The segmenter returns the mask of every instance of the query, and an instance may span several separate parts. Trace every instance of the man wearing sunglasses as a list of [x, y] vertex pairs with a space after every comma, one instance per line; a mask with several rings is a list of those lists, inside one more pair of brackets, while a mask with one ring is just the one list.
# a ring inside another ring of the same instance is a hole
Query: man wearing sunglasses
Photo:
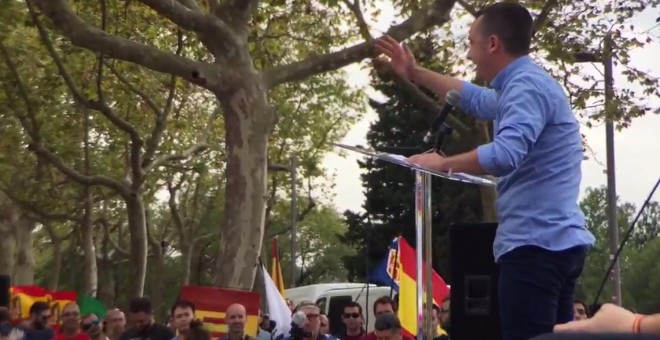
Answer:
[[82, 320], [81, 326], [83, 331], [88, 335], [91, 340], [109, 340], [107, 336], [104, 333], [103, 323], [99, 320], [98, 316], [94, 314], [86, 315]]
[[49, 325], [48, 321], [51, 315], [51, 312], [49, 304], [43, 301], [36, 301], [30, 308], [30, 320], [28, 325], [24, 331], [24, 340], [49, 340], [55, 338], [55, 332]]
[[344, 340], [358, 340], [362, 339], [365, 334], [364, 325], [364, 320], [362, 312], [362, 307], [359, 303], [355, 302], [350, 302], [344, 306], [342, 317], [342, 321], [345, 327], [345, 330], [343, 334], [338, 335], [338, 338]]

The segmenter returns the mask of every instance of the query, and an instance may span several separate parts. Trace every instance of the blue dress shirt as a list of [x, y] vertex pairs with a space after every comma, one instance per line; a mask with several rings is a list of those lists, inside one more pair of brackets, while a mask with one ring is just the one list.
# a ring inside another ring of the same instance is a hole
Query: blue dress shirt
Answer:
[[491, 82], [492, 90], [465, 81], [461, 90], [461, 107], [477, 119], [493, 121], [494, 138], [492, 143], [477, 147], [479, 164], [490, 174], [497, 177], [497, 208], [499, 224], [493, 248], [495, 259], [520, 246], [531, 245], [554, 251], [559, 251], [582, 245], [592, 246], [596, 238], [586, 229], [584, 215], [578, 204], [581, 176], [581, 163], [583, 159], [583, 146], [578, 122], [573, 113], [563, 88], [544, 70], [527, 56], [523, 56], [509, 64]]

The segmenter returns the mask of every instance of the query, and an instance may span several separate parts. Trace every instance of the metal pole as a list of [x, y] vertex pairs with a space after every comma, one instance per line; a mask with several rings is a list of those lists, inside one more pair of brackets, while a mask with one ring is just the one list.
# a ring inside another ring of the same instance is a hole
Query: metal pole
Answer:
[[431, 191], [432, 177], [429, 173], [424, 173], [424, 237], [425, 269], [424, 273], [425, 279], [425, 284], [426, 300], [424, 314], [424, 329], [425, 339], [433, 339], [434, 335], [432, 319], [433, 297], [432, 275], [433, 271], [432, 262], [432, 230], [431, 197]]
[[417, 287], [416, 291], [417, 309], [417, 329], [416, 340], [423, 340], [424, 336], [423, 329], [423, 285], [423, 251], [422, 247], [425, 210], [424, 200], [425, 196], [425, 184], [423, 172], [415, 169], [415, 207], [416, 211], [415, 218], [416, 243], [415, 247], [416, 253], [416, 281]]
[[[604, 42], [604, 60], [602, 61], [604, 66], [605, 88], [605, 115], [606, 137], [607, 169], [607, 209], [608, 225], [610, 244], [610, 260], [614, 259], [614, 257], [619, 245], [619, 234], [617, 220], [616, 184], [615, 169], [614, 142], [614, 116], [617, 110], [613, 100], [614, 95], [613, 86], [613, 71], [611, 34], [607, 33]], [[619, 260], [617, 259], [612, 270], [611, 276], [613, 288], [612, 293], [612, 301], [614, 304], [621, 305], [621, 284]]]
[[297, 206], [297, 160], [294, 152], [291, 157], [290, 163], [291, 185], [291, 242], [290, 240], [291, 248], [291, 257], [292, 261], [291, 268], [291, 287], [296, 287], [296, 253], [297, 249], [296, 245], [297, 233], [297, 227], [296, 229], [298, 213]]

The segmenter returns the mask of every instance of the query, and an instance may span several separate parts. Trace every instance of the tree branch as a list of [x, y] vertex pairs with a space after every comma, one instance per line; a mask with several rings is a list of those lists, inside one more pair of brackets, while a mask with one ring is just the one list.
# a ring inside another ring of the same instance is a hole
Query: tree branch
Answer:
[[[277, 66], [262, 73], [267, 88], [272, 88], [282, 83], [304, 79], [309, 76], [337, 69], [371, 56], [375, 54], [373, 41], [367, 41], [336, 52], [310, 57], [304, 60], [285, 65]], [[389, 29], [387, 33], [398, 41], [405, 40], [414, 34], [445, 23], [450, 19], [449, 15], [454, 5], [455, 0], [435, 0], [432, 4], [416, 11], [404, 22]]]
[[242, 33], [246, 32], [248, 27], [247, 26], [251, 18], [253, 12], [256, 10], [259, 0], [224, 0], [222, 3], [214, 8], [214, 14], [230, 24], [231, 27]]
[[354, 0], [351, 4], [350, 0], [342, 0], [343, 2], [354, 15], [356, 19], [358, 26], [359, 31], [362, 37], [365, 41], [369, 41], [374, 40], [370, 33], [368, 25], [361, 10], [360, 5], [360, 0]]
[[109, 223], [105, 217], [101, 217], [94, 222], [100, 224], [103, 226], [104, 236], [106, 239], [111, 245], [121, 256], [125, 257], [129, 257], [130, 255], [129, 251], [126, 250], [121, 247], [118, 243], [113, 240], [110, 234], [110, 230]]
[[107, 187], [117, 191], [123, 196], [130, 195], [130, 190], [124, 184], [117, 180], [106, 176], [86, 176], [75, 170], [71, 167], [65, 164], [62, 159], [58, 157], [44, 146], [36, 143], [32, 143], [27, 148], [36, 153], [40, 157], [47, 161], [74, 181], [82, 185], [99, 185]]
[[[177, 78], [176, 76], [171, 76], [169, 87], [169, 91], [164, 110], [154, 110], [156, 113], [156, 121], [151, 133], [150, 138], [147, 140], [143, 157], [142, 166], [144, 166], [152, 161], [154, 155], [159, 145], [167, 125], [168, 118], [171, 111], [176, 90]], [[183, 34], [181, 30], [177, 30], [177, 49], [175, 53], [176, 55], [180, 55], [183, 49]], [[182, 107], [183, 103], [179, 105]]]
[[174, 224], [177, 229], [182, 244], [187, 244], [187, 239], [186, 234], [184, 231], [184, 223], [179, 212], [178, 206], [176, 200], [176, 195], [182, 184], [184, 182], [185, 174], [182, 174], [182, 177], [180, 181], [177, 185], [173, 185], [170, 180], [167, 183], [169, 195], [168, 204], [170, 211]]
[[532, 38], [542, 27], [547, 21], [551, 12], [558, 4], [558, 0], [548, 0], [545, 4], [540, 13], [538, 14], [533, 23]]
[[478, 12], [478, 11], [475, 7], [468, 3], [464, 0], [457, 0], [457, 3], [462, 7], [469, 13], [473, 16], [476, 16]]
[[197, 143], [182, 152], [177, 154], [163, 155], [155, 159], [149, 164], [143, 167], [145, 174], [160, 166], [170, 162], [184, 160], [197, 155], [205, 151], [208, 147], [207, 142], [215, 122], [221, 111], [221, 108], [216, 108], [209, 118], [205, 130]]
[[[115, 114], [103, 99], [102, 92], [100, 88], [100, 83], [102, 79], [102, 62], [103, 58], [99, 57], [99, 68], [97, 77], [99, 101], [91, 101], [79, 91], [59, 55], [55, 49], [47, 31], [39, 19], [30, 0], [26, 1], [29, 13], [38, 29], [41, 39], [43, 43], [57, 67], [59, 72], [65, 83], [71, 92], [75, 100], [81, 105], [93, 110], [99, 111], [112, 123], [120, 129], [126, 132], [130, 137], [132, 142], [136, 148], [141, 147], [142, 142], [138, 131], [128, 122]], [[108, 34], [101, 30], [104, 34]]]
[[[27, 125], [27, 120], [16, 110], [16, 111], [22, 126], [28, 133], [33, 141], [27, 147], [38, 156], [47, 161], [71, 179], [83, 185], [100, 185], [108, 187], [115, 190], [121, 194], [128, 194], [128, 188], [119, 181], [105, 176], [86, 176], [75, 170], [71, 167], [65, 164], [63, 160], [57, 156], [41, 144], [41, 139], [34, 127]], [[0, 44], [0, 52], [6, 60], [8, 67], [15, 78], [16, 83], [23, 100], [26, 105], [26, 109], [31, 120], [36, 121], [36, 114], [32, 105], [27, 90], [20, 77], [3, 44]]]
[[[163, 51], [157, 48], [112, 35], [97, 28], [87, 23], [72, 11], [66, 0], [27, 0], [26, 2], [34, 1], [41, 10], [62, 33], [66, 37], [76, 46], [101, 53], [116, 59], [132, 62], [153, 70], [178, 76], [192, 83], [213, 91], [225, 89], [235, 80], [228, 72], [224, 72], [215, 65], [196, 61]], [[175, 1], [166, 0], [161, 2], [174, 3]]]
[[[228, 41], [234, 46], [239, 46], [240, 42], [230, 27], [217, 17], [211, 14], [202, 12], [201, 10], [189, 8], [176, 0], [138, 0], [175, 24], [183, 29], [206, 35], [210, 34], [221, 35], [223, 40]], [[238, 1], [248, 3], [253, 1]]]

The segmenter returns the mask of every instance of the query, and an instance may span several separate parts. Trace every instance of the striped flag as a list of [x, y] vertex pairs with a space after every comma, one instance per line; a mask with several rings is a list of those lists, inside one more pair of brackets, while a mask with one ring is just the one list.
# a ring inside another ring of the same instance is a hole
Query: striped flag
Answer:
[[258, 293], [246, 291], [231, 290], [214, 287], [188, 286], [182, 286], [180, 293], [180, 299], [187, 300], [195, 304], [196, 310], [195, 314], [204, 324], [205, 328], [210, 332], [213, 338], [217, 338], [224, 335], [228, 332], [227, 326], [225, 320], [226, 310], [231, 304], [238, 303], [243, 305], [247, 311], [247, 322], [245, 328], [246, 334], [256, 338], [259, 322], [259, 318], [260, 298]]
[[11, 304], [12, 314], [16, 316], [17, 318], [22, 320], [30, 318], [29, 310], [33, 303], [39, 301], [50, 302], [50, 297], [47, 290], [42, 287], [34, 285], [28, 286], [15, 286], [10, 288]]
[[272, 243], [272, 256], [271, 263], [272, 261], [271, 277], [282, 297], [286, 298], [284, 285], [282, 273], [281, 263], [279, 258], [278, 243], [277, 238], [273, 238]]
[[[417, 308], [416, 261], [416, 254], [414, 250], [403, 237], [399, 237], [399, 261], [400, 270], [398, 271], [399, 277], [399, 308], [398, 315], [404, 332], [413, 337], [417, 336], [418, 326], [417, 322], [419, 317]], [[441, 277], [433, 270], [432, 284], [434, 304], [439, 305], [449, 293], [449, 288]]]

